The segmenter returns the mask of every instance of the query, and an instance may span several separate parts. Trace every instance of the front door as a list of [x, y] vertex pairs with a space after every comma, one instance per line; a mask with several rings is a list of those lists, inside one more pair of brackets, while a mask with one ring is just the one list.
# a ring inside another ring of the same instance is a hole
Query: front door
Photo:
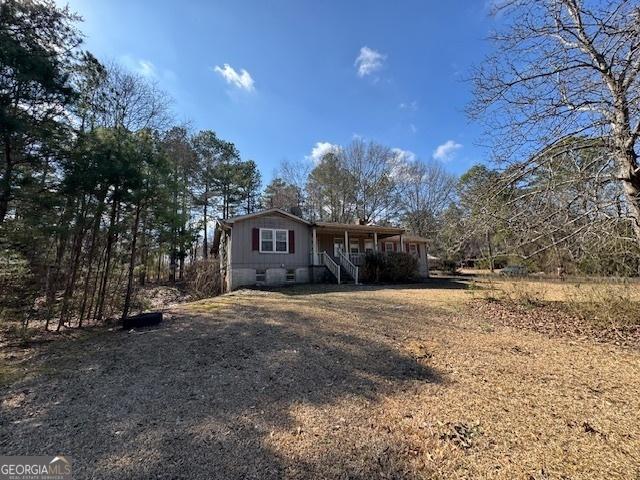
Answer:
[[344, 239], [339, 237], [335, 237], [337, 238], [334, 238], [334, 242], [333, 247], [334, 251], [333, 253], [334, 257], [338, 257], [340, 251], [344, 251]]

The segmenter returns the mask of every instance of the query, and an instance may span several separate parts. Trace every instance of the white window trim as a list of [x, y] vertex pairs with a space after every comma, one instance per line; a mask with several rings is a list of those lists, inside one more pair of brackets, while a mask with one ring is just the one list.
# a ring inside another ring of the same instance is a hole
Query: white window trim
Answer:
[[[412, 242], [410, 243], [409, 244], [409, 253], [415, 255], [416, 257], [419, 256], [419, 247], [417, 243]], [[413, 246], [415, 247], [415, 251], [413, 251], [412, 253], [411, 248]]]
[[375, 250], [375, 245], [373, 240], [366, 239], [364, 242], [364, 253], [368, 253], [368, 251], [374, 252]]
[[[385, 252], [391, 252], [395, 251], [394, 242], [385, 242]], [[390, 249], [389, 247], [390, 245]]]
[[[360, 254], [361, 252], [360, 245], [360, 241], [358, 240], [350, 240], [349, 247], [349, 254]], [[358, 251], [357, 252], [353, 252], [351, 251], [354, 245], [356, 247]]]
[[[263, 228], [259, 228], [259, 253], [272, 254], [289, 254], [289, 230], [285, 229]], [[262, 231], [272, 231], [272, 244], [273, 250], [263, 250], [262, 245], [263, 241], [262, 238]], [[285, 232], [286, 244], [286, 251], [276, 251], [276, 241], [277, 233], [275, 232]]]

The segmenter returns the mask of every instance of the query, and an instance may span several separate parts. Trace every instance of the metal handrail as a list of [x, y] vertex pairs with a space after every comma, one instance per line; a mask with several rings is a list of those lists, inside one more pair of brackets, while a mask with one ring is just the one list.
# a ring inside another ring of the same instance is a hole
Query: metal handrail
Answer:
[[339, 256], [340, 263], [354, 279], [356, 286], [358, 283], [358, 278], [359, 268], [355, 265], [350, 260], [344, 252], [341, 249], [338, 253], [338, 258]]
[[340, 268], [336, 262], [328, 255], [326, 251], [320, 253], [322, 260], [323, 265], [327, 267], [330, 272], [336, 277], [338, 285], [341, 283], [340, 272]]

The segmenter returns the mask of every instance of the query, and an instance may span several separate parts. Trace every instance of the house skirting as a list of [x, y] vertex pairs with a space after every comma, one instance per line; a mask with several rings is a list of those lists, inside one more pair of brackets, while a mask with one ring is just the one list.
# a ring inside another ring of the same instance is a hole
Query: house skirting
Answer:
[[[290, 269], [278, 267], [267, 268], [263, 269], [264, 273], [264, 279], [258, 279], [258, 271], [253, 268], [248, 268], [230, 267], [230, 290], [234, 290], [242, 287], [251, 286], [281, 286], [289, 284], [309, 283], [311, 275], [310, 272], [310, 267], [299, 267], [294, 269]], [[287, 279], [287, 274], [288, 270], [292, 270], [296, 273], [294, 279]]]

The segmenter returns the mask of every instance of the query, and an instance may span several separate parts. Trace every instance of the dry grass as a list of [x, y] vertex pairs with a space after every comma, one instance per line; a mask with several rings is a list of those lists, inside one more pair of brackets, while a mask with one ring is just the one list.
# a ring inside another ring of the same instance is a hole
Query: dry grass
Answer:
[[640, 351], [552, 337], [499, 325], [467, 302], [492, 291], [484, 285], [469, 288], [466, 282], [441, 281], [430, 285], [393, 288], [296, 287], [276, 292], [242, 292], [180, 306], [163, 328], [136, 333], [113, 332], [72, 345], [50, 347], [31, 362], [48, 364], [47, 374], [39, 374], [1, 390], [0, 451], [9, 454], [57, 451], [73, 456], [79, 477], [110, 478], [443, 478], [549, 479], [640, 478]]

